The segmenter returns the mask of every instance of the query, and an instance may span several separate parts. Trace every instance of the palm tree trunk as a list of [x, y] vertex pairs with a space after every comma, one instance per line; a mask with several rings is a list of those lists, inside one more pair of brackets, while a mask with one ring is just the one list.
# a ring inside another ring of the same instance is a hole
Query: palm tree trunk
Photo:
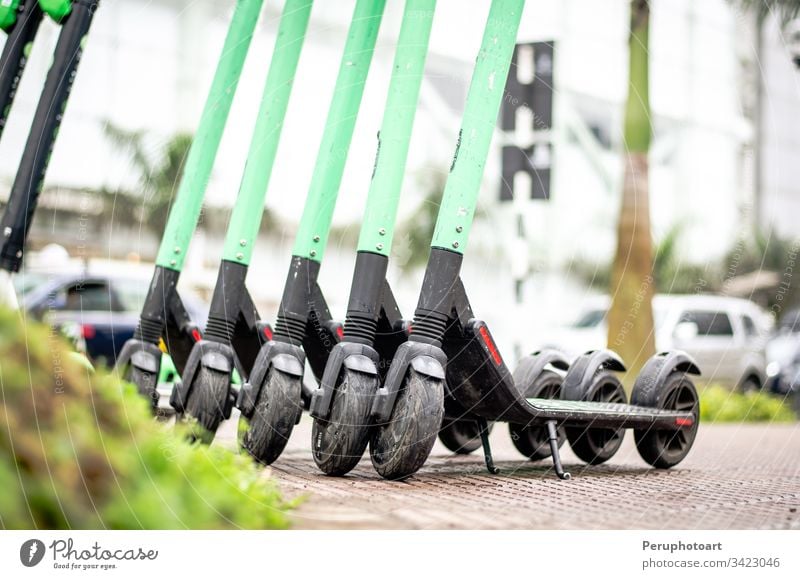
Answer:
[[649, 96], [649, 61], [648, 44], [650, 9], [648, 0], [632, 0], [629, 45], [629, 89], [624, 120], [625, 172], [618, 229], [617, 246], [613, 266], [610, 292], [612, 300], [608, 316], [608, 346], [622, 356], [629, 369], [624, 381], [628, 388], [648, 358], [655, 353], [654, 326], [652, 307], [652, 298], [655, 291], [652, 269], [652, 244], [649, 213], [648, 154], [651, 137], [651, 126]]

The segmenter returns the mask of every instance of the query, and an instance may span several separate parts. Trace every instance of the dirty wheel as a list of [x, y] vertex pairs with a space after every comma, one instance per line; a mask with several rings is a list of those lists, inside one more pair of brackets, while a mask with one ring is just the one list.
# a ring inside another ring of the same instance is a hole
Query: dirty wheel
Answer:
[[675, 372], [660, 385], [645, 392], [638, 392], [634, 387], [633, 398], [634, 404], [651, 407], [692, 413], [694, 418], [691, 426], [675, 429], [664, 429], [660, 430], [650, 429], [634, 430], [634, 436], [639, 454], [649, 464], [657, 468], [669, 468], [676, 465], [683, 460], [691, 448], [696, 436], [699, 420], [699, 411], [698, 396], [693, 382], [683, 372]]
[[239, 428], [241, 447], [260, 463], [270, 464], [278, 458], [285, 448], [302, 407], [301, 394], [301, 378], [286, 374], [272, 367], [269, 371], [260, 389], [252, 418], [248, 419], [241, 414]]
[[[626, 429], [592, 428], [588, 426], [573, 427], [566, 427], [567, 438], [574, 453], [586, 463], [595, 465], [605, 462], [614, 456], [621, 446]], [[582, 394], [577, 395], [575, 399], [596, 402], [626, 404], [627, 398], [623, 386], [616, 376], [608, 371], [600, 371], [594, 378]]]
[[158, 406], [159, 396], [157, 390], [158, 375], [154, 373], [147, 371], [130, 364], [125, 374], [125, 380], [135, 385], [139, 394], [143, 396], [148, 402], [153, 410]]
[[[512, 442], [518, 451], [533, 461], [540, 460], [551, 456], [551, 452], [547, 428], [543, 425], [524, 425], [509, 423], [509, 431]], [[555, 372], [548, 370], [541, 373], [530, 385], [518, 385], [524, 387], [523, 396], [529, 398], [558, 399], [560, 395], [563, 378]], [[558, 429], [558, 447], [562, 446], [566, 438], [564, 427]]]
[[349, 472], [358, 464], [366, 449], [368, 442], [370, 423], [369, 418], [373, 397], [378, 388], [377, 377], [373, 375], [359, 372], [345, 368], [341, 373], [333, 398], [330, 413], [327, 419], [315, 419], [312, 430], [312, 454], [316, 464], [328, 476], [341, 476]]
[[184, 420], [190, 424], [190, 439], [209, 444], [213, 441], [216, 431], [224, 417], [225, 409], [230, 393], [231, 376], [227, 373], [221, 372], [201, 366], [195, 376], [185, 406]]
[[430, 453], [442, 423], [444, 408], [444, 385], [442, 381], [417, 373], [414, 369], [409, 369], [397, 398], [391, 416], [386, 424], [377, 425], [370, 440], [370, 451], [372, 463], [377, 472], [384, 478], [394, 480], [402, 480], [414, 474], [424, 463]]

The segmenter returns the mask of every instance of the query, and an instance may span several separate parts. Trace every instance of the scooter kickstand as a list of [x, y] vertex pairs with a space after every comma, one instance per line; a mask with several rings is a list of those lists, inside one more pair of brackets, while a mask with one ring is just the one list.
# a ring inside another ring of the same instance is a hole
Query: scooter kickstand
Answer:
[[498, 474], [501, 470], [494, 465], [489, 439], [489, 431], [487, 421], [482, 418], [478, 419], [478, 424], [480, 431], [480, 436], [483, 448], [485, 461], [487, 469], [490, 474]]
[[561, 462], [558, 443], [558, 436], [555, 421], [549, 421], [546, 423], [548, 434], [549, 442], [555, 470], [558, 477], [562, 480], [570, 480], [571, 476], [569, 472], [565, 472]]

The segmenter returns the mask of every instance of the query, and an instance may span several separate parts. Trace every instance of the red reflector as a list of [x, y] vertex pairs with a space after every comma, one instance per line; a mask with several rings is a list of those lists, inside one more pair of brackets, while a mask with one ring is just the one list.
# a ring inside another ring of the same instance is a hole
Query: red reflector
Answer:
[[268, 326], [264, 326], [263, 331], [264, 335], [269, 342], [273, 339], [273, 333], [270, 327]]
[[192, 339], [196, 342], [199, 342], [202, 338], [202, 336], [200, 332], [197, 328], [193, 328], [191, 332]]
[[495, 363], [498, 365], [502, 364], [502, 359], [490, 335], [486, 326], [481, 326], [479, 333]]
[[342, 339], [344, 335], [344, 333], [343, 326], [339, 325], [336, 328], [336, 333], [339, 339]]
[[694, 420], [690, 418], [677, 418], [675, 421], [675, 425], [683, 427], [684, 426], [692, 426], [694, 422]]
[[96, 335], [96, 329], [91, 325], [85, 324], [81, 326], [81, 334], [84, 339], [93, 339]]

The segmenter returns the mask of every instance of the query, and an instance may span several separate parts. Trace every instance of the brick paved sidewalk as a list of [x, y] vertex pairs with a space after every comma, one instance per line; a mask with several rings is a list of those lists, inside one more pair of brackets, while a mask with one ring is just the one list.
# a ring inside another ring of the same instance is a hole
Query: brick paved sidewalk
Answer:
[[[529, 463], [512, 447], [506, 425], [497, 425], [492, 434], [493, 450], [502, 474], [490, 475], [485, 471], [480, 453], [464, 457], [452, 455], [438, 441], [429, 460], [417, 475], [405, 482], [382, 481], [373, 470], [367, 453], [355, 471], [345, 478], [329, 478], [317, 471], [310, 453], [311, 420], [305, 415], [282, 457], [264, 474], [274, 476], [287, 496], [309, 496], [294, 514], [295, 528], [492, 529], [721, 528], [800, 529], [800, 425], [702, 425], [693, 450], [682, 464], [668, 472], [649, 469], [637, 454], [631, 432], [627, 433], [624, 445], [609, 465], [586, 468], [564, 444], [562, 455], [573, 480], [559, 481], [546, 461]], [[224, 429], [231, 436], [230, 422]]]

